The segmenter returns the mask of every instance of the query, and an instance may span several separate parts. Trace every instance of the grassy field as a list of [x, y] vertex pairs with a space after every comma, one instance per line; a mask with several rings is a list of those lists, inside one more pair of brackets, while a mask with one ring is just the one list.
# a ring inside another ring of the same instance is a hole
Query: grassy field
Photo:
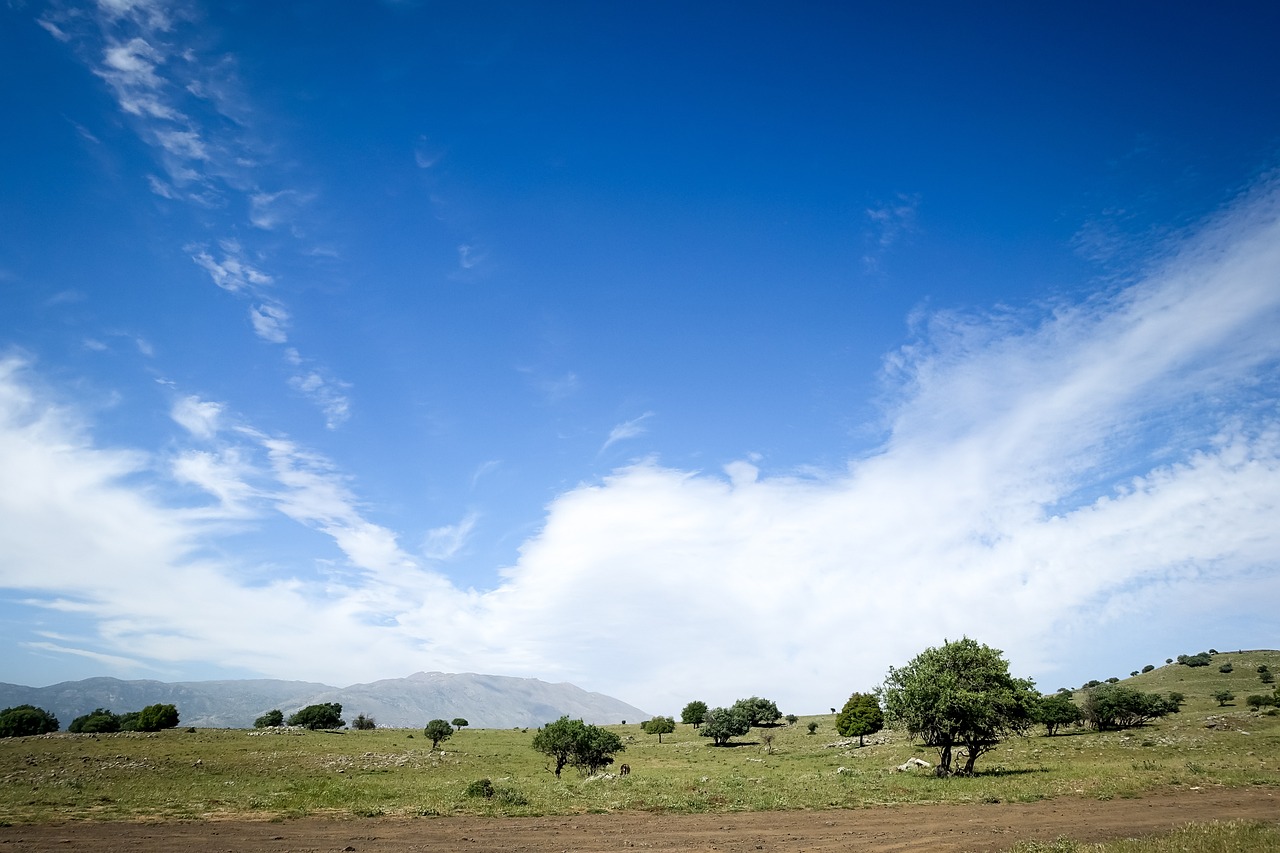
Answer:
[[[462, 730], [435, 752], [420, 730], [341, 731], [176, 729], [153, 734], [57, 735], [0, 740], [0, 822], [15, 824], [71, 819], [195, 819], [231, 815], [282, 817], [312, 814], [377, 815], [538, 815], [637, 810], [676, 812], [843, 808], [888, 803], [1026, 802], [1051, 797], [1113, 798], [1173, 787], [1280, 785], [1280, 716], [1250, 713], [1243, 701], [1251, 693], [1270, 693], [1255, 671], [1260, 663], [1280, 672], [1280, 652], [1219, 653], [1210, 667], [1165, 666], [1124, 682], [1143, 690], [1186, 694], [1182, 713], [1132, 731], [1100, 733], [1081, 729], [1048, 738], [1039, 733], [1011, 740], [979, 761], [977, 777], [940, 780], [925, 771], [901, 773], [894, 768], [914, 756], [933, 762], [936, 754], [893, 731], [874, 736], [861, 748], [836, 736], [831, 715], [804, 717], [795, 725], [754, 731], [728, 747], [716, 748], [685, 724], [659, 742], [634, 724], [613, 727], [627, 746], [617, 759], [633, 768], [629, 777], [585, 779], [569, 770], [560, 781], [548, 771], [545, 758], [531, 749], [532, 730]], [[490, 778], [496, 795], [486, 798], [466, 795], [468, 783]], [[1223, 687], [1237, 694], [1235, 703], [1220, 708], [1211, 695]], [[1235, 668], [1229, 675], [1217, 671], [1229, 659]], [[806, 732], [809, 721], [818, 723], [816, 735]]]

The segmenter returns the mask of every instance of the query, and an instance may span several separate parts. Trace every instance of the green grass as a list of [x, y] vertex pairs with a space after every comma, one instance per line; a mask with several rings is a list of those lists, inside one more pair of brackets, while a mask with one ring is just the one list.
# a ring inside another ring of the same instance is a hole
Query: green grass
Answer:
[[[1249, 714], [1242, 696], [1261, 691], [1255, 668], [1261, 662], [1280, 672], [1280, 651], [1218, 655], [1235, 662], [1235, 672], [1221, 675], [1214, 666], [1193, 670], [1175, 665], [1129, 680], [1140, 689], [1187, 693], [1183, 713], [1133, 731], [1100, 733], [1076, 729], [1052, 738], [1038, 734], [1009, 741], [979, 761], [977, 777], [939, 780], [927, 772], [899, 773], [893, 768], [915, 755], [934, 762], [937, 754], [892, 731], [868, 739], [868, 746], [838, 745], [831, 715], [804, 717], [797, 724], [773, 729], [772, 750], [760, 742], [759, 729], [727, 748], [716, 748], [685, 724], [659, 742], [635, 725], [613, 727], [627, 747], [617, 759], [632, 766], [631, 776], [588, 780], [569, 770], [557, 781], [530, 745], [534, 731], [465, 729], [434, 752], [420, 730], [317, 732], [176, 729], [153, 734], [58, 735], [0, 740], [0, 822], [18, 824], [59, 820], [193, 819], [240, 814], [268, 818], [321, 814], [352, 816], [405, 815], [544, 815], [631, 810], [676, 813], [845, 808], [892, 803], [1028, 802], [1053, 797], [1100, 798], [1131, 797], [1163, 789], [1220, 786], [1280, 785], [1280, 716]], [[501, 796], [467, 796], [467, 785], [487, 777]], [[1223, 684], [1240, 698], [1235, 705], [1220, 709], [1211, 696]], [[815, 736], [806, 732], [810, 720], [820, 725]], [[1218, 718], [1225, 727], [1205, 727]]]
[[1215, 822], [1207, 824], [1192, 824], [1168, 833], [1095, 844], [1086, 844], [1062, 838], [1053, 842], [1023, 842], [1012, 848], [1013, 853], [1264, 853], [1280, 851], [1280, 829], [1273, 825], [1245, 822]]

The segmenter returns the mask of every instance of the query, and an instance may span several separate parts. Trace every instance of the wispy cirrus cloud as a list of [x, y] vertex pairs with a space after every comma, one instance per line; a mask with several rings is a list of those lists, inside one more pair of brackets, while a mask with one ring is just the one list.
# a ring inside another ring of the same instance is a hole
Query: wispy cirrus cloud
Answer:
[[[262, 189], [259, 177], [273, 161], [269, 153], [254, 142], [244, 123], [252, 113], [244, 94], [236, 90], [235, 58], [198, 49], [190, 33], [191, 11], [178, 0], [100, 0], [92, 7], [54, 6], [39, 17], [38, 23], [59, 41], [73, 45], [96, 76], [105, 82], [140, 138], [152, 148], [161, 171], [146, 178], [151, 191], [165, 200], [185, 203], [202, 210], [229, 210], [231, 198], [243, 203], [249, 224], [262, 231], [293, 227], [312, 195], [292, 188]], [[251, 301], [246, 314], [255, 336], [270, 344], [287, 344], [292, 313], [281, 293], [271, 291], [277, 277], [267, 270], [266, 251], [251, 251], [240, 239], [193, 240], [184, 248], [219, 288]], [[291, 376], [288, 384], [319, 406], [330, 429], [340, 426], [350, 414], [345, 384], [314, 368]], [[298, 361], [285, 356], [287, 365]]]
[[647, 412], [637, 417], [621, 423], [613, 427], [600, 450], [601, 454], [615, 443], [643, 435], [647, 430], [645, 422], [654, 416], [654, 412]]
[[[354, 681], [413, 672], [427, 654], [437, 668], [564, 677], [657, 709], [677, 707], [694, 692], [716, 705], [761, 690], [797, 712], [827, 708], [851, 689], [866, 689], [923, 647], [966, 633], [1006, 650], [1016, 670], [1068, 685], [1099, 675], [1120, 647], [1136, 663], [1188, 648], [1269, 637], [1275, 620], [1255, 604], [1280, 596], [1280, 407], [1280, 189], [1268, 184], [1190, 235], [1126, 288], [1022, 312], [937, 313], [920, 318], [915, 337], [885, 359], [886, 440], [836, 469], [764, 472], [758, 458], [699, 472], [647, 460], [560, 492], [491, 589], [465, 593], [432, 567], [428, 557], [462, 556], [477, 533], [473, 517], [413, 536], [422, 553], [401, 546], [409, 537], [380, 522], [352, 479], [329, 459], [289, 438], [254, 429], [203, 398], [179, 400], [170, 413], [196, 443], [152, 451], [97, 445], [89, 416], [55, 400], [29, 363], [0, 361], [0, 586], [23, 591], [36, 608], [73, 610], [96, 627], [94, 642], [65, 645], [160, 664], [197, 659], [283, 677]], [[292, 538], [284, 565], [246, 566], [220, 548], [227, 530], [215, 520]], [[184, 485], [207, 498], [166, 505], [156, 497]], [[876, 655], [824, 655], [834, 639]], [[626, 607], [617, 607], [618, 578], [641, 579], [628, 584]]]

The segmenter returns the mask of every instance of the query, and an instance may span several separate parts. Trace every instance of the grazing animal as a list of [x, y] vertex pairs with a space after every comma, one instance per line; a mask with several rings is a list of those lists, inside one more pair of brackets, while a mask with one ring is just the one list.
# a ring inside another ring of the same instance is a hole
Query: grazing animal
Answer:
[[622, 764], [619, 769], [619, 776], [625, 776], [630, 774], [630, 768], [628, 764]]

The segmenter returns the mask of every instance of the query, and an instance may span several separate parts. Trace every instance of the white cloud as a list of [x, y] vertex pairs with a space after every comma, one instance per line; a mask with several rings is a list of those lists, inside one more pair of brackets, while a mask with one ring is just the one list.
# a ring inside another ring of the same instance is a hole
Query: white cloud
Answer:
[[323, 376], [317, 371], [313, 370], [290, 377], [289, 382], [292, 387], [313, 402], [325, 415], [326, 425], [329, 429], [337, 429], [345, 423], [350, 416], [350, 402], [345, 392], [349, 385], [339, 380], [332, 380]]
[[288, 311], [277, 303], [264, 303], [251, 307], [250, 312], [251, 322], [256, 334], [261, 338], [271, 343], [284, 344], [287, 340], [287, 329], [290, 317]]
[[[203, 444], [166, 453], [167, 467], [150, 454], [96, 446], [84, 418], [42, 396], [30, 367], [13, 358], [0, 364], [0, 587], [23, 590], [49, 612], [65, 610], [98, 626], [96, 642], [65, 643], [70, 648], [157, 661], [197, 660], [285, 677], [347, 682], [406, 674], [424, 666], [566, 679], [668, 714], [693, 697], [717, 704], [757, 692], [798, 713], [825, 709], [927, 646], [964, 633], [1006, 650], [1019, 674], [1040, 675], [1048, 688], [1108, 674], [1080, 668], [1123, 659], [1125, 668], [1221, 641], [1202, 632], [1229, 625], [1241, 644], [1267, 642], [1275, 620], [1256, 604], [1280, 596], [1280, 413], [1276, 406], [1280, 341], [1280, 218], [1273, 190], [1246, 199], [1130, 287], [1034, 316], [935, 315], [920, 324], [918, 338], [886, 360], [886, 381], [895, 389], [882, 444], [842, 468], [803, 476], [770, 473], [757, 456], [702, 473], [646, 461], [562, 493], [547, 506], [545, 522], [487, 592], [462, 592], [423, 563], [460, 554], [475, 535], [474, 515], [431, 532], [415, 556], [356, 493], [355, 483], [330, 461], [288, 439], [224, 423], [227, 415], [195, 397], [174, 405], [173, 417]], [[234, 519], [301, 540], [286, 566], [240, 565], [210, 519]], [[208, 507], [166, 507], [158, 496], [192, 485], [216, 500]], [[301, 370], [299, 390], [310, 394], [329, 384]]]
[[239, 254], [238, 245], [230, 243], [223, 243], [223, 259], [217, 260], [203, 247], [188, 247], [189, 251], [195, 251], [191, 259], [209, 274], [216, 285], [233, 293], [254, 292], [258, 287], [272, 283], [272, 277], [245, 261]]
[[635, 418], [617, 425], [610, 431], [609, 435], [601, 448], [601, 453], [617, 442], [643, 435], [648, 429], [643, 423], [653, 416], [654, 412], [647, 412]]
[[170, 413], [172, 419], [198, 438], [206, 440], [213, 438], [219, 430], [220, 421], [224, 411], [224, 405], [215, 402], [202, 400], [194, 396], [186, 396], [175, 402]]

